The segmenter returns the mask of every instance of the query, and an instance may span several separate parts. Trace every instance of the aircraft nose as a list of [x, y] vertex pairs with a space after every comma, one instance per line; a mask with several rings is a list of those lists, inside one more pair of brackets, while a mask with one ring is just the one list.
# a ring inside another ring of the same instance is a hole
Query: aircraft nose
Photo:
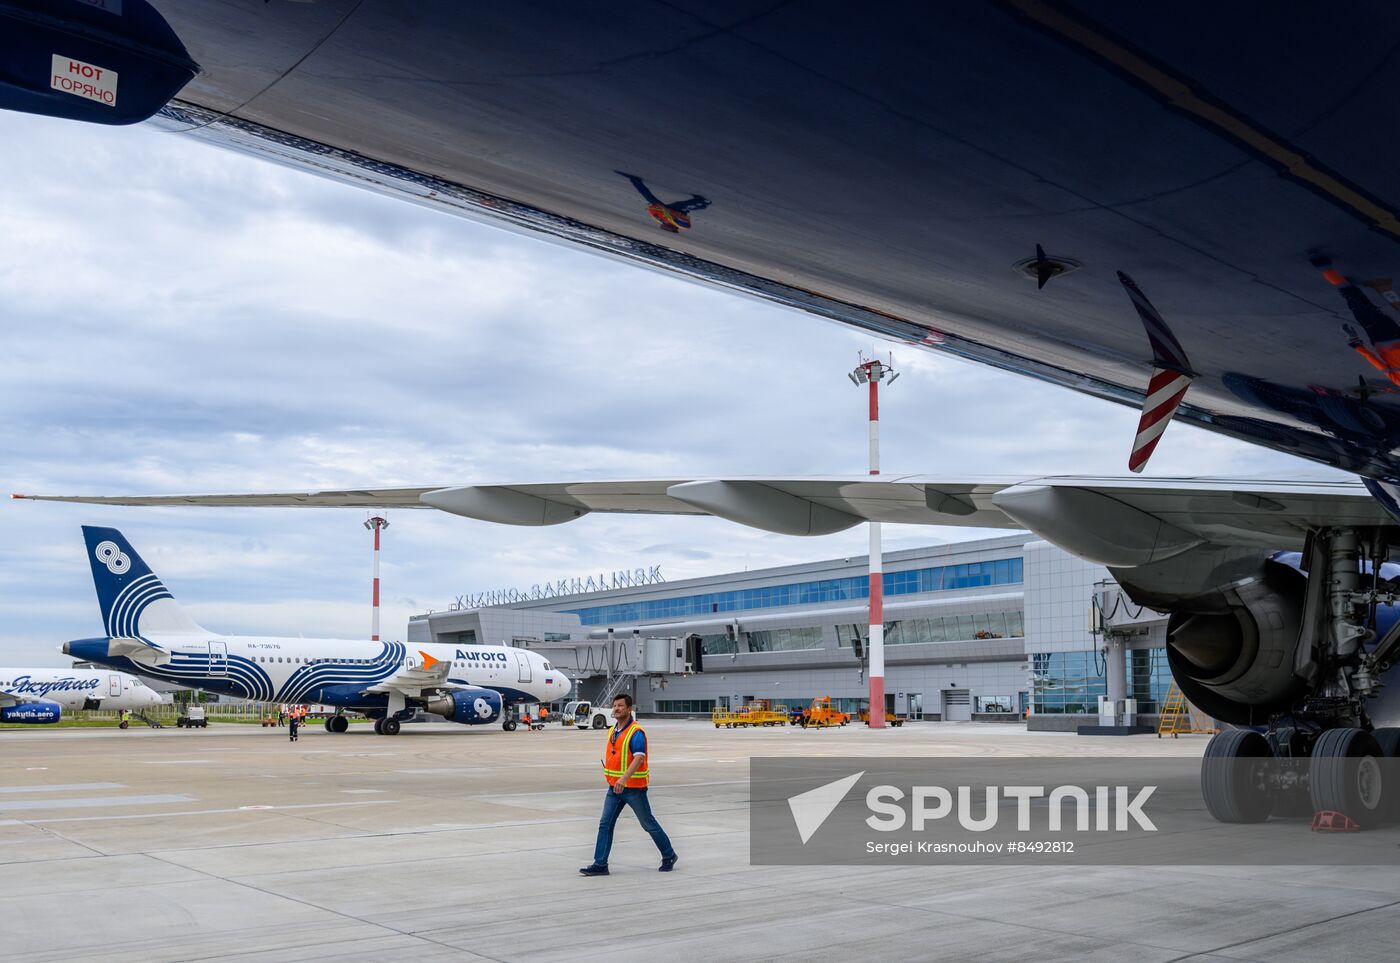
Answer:
[[556, 699], [562, 699], [567, 697], [572, 691], [572, 682], [567, 676], [561, 675], [557, 679], [560, 690], [555, 696]]

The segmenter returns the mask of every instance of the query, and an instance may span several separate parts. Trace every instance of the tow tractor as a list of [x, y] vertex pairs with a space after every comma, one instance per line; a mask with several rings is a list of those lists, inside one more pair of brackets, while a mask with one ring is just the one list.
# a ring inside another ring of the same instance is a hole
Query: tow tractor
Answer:
[[608, 728], [610, 724], [608, 713], [601, 708], [595, 707], [588, 701], [572, 701], [565, 705], [563, 723], [566, 727], [571, 725], [578, 729], [589, 729], [600, 730]]

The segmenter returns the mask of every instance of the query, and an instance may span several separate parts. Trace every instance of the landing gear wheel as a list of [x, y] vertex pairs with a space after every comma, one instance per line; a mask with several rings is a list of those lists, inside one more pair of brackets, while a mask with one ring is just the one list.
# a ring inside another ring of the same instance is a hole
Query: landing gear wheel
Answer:
[[1273, 799], [1264, 780], [1266, 768], [1263, 764], [1273, 756], [1266, 739], [1259, 733], [1249, 730], [1231, 730], [1215, 735], [1208, 745], [1202, 762], [1201, 777], [1202, 792], [1207, 808], [1216, 820], [1226, 823], [1258, 823], [1267, 819], [1273, 809]]
[[383, 718], [376, 718], [373, 725], [375, 734], [378, 735], [383, 734], [382, 728], [384, 720]]
[[344, 715], [335, 715], [327, 720], [327, 726], [328, 730], [334, 733], [343, 733], [348, 731], [349, 721]]
[[334, 730], [332, 727], [332, 719], [335, 717], [327, 717], [324, 722], [324, 726], [327, 732], [333, 732]]
[[507, 719], [504, 720], [502, 725], [504, 731], [514, 731], [517, 727], [517, 722], [513, 720]]
[[398, 719], [391, 716], [383, 719], [380, 725], [380, 734], [388, 736], [393, 736], [399, 734], [400, 728], [400, 723]]
[[1384, 782], [1381, 747], [1371, 733], [1355, 728], [1340, 728], [1325, 731], [1314, 744], [1310, 769], [1312, 803], [1315, 811], [1334, 811], [1342, 813], [1364, 828], [1374, 827], [1384, 819]]
[[603, 717], [599, 716], [593, 719], [592, 728], [596, 730], [600, 730], [606, 728], [606, 723]]

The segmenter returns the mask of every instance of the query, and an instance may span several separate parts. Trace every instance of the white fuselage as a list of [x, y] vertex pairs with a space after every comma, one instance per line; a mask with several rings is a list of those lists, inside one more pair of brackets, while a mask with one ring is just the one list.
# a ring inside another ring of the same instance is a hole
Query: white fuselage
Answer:
[[426, 643], [410, 646], [395, 642], [250, 636], [222, 636], [209, 633], [196, 637], [151, 636], [150, 641], [161, 647], [131, 653], [117, 661], [122, 667], [175, 684], [262, 701], [290, 703], [321, 703], [351, 708], [383, 701], [364, 691], [407, 670], [424, 667], [423, 654], [451, 664], [447, 679], [450, 684], [478, 686], [499, 691], [505, 704], [548, 703], [567, 697], [572, 687], [568, 678], [549, 664], [540, 654], [514, 647], [467, 644]]
[[16, 696], [21, 701], [42, 701], [56, 703], [67, 712], [87, 708], [139, 710], [161, 703], [161, 696], [133, 675], [106, 669], [0, 667], [0, 691]]

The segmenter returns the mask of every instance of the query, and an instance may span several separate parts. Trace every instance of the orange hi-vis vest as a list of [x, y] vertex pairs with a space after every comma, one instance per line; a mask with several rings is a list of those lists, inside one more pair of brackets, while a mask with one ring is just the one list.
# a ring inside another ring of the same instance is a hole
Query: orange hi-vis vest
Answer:
[[[610, 786], [615, 785], [625, 774], [631, 762], [632, 756], [629, 744], [635, 732], [643, 732], [634, 715], [628, 726], [619, 733], [615, 726], [610, 734], [606, 746], [603, 764], [606, 780]], [[624, 785], [628, 788], [646, 788], [648, 784], [650, 752], [648, 752], [640, 767]]]

